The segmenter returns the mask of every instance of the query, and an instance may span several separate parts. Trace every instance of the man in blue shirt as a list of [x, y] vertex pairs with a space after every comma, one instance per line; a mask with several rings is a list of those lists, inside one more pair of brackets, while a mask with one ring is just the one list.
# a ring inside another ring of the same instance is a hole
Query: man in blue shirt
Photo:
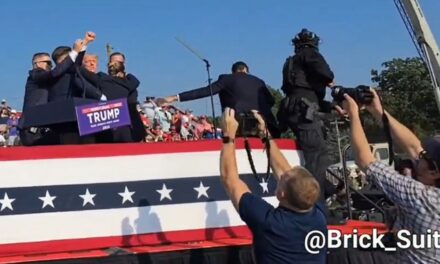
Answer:
[[7, 122], [7, 126], [9, 131], [8, 144], [8, 146], [13, 146], [16, 144], [16, 140], [18, 136], [17, 126], [18, 126], [17, 112], [13, 109]]
[[265, 124], [261, 116], [255, 112], [254, 113], [259, 122], [259, 130], [263, 141], [269, 141], [270, 147], [270, 161], [274, 176], [278, 182], [276, 193], [277, 198], [280, 203], [276, 209], [260, 197], [251, 193], [247, 185], [239, 178], [235, 152], [235, 137], [238, 126], [233, 109], [226, 108], [223, 117], [222, 125], [224, 137], [220, 161], [221, 178], [226, 190], [241, 218], [248, 226], [252, 232], [255, 257], [257, 263], [268, 263], [272, 264], [283, 263], [325, 263], [325, 249], [314, 255], [307, 252], [305, 246], [305, 238], [309, 232], [318, 230], [325, 234], [327, 231], [325, 215], [321, 206], [317, 204], [320, 194], [319, 184], [313, 176], [304, 168], [299, 166], [291, 167], [284, 156], [278, 148], [275, 142], [262, 131], [266, 131]]

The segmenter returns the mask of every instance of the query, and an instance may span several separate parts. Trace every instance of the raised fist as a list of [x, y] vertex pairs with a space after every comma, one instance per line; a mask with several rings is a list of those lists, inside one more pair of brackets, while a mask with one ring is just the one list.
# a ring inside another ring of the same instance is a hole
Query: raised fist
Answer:
[[87, 44], [94, 41], [96, 38], [96, 34], [94, 32], [88, 31], [90, 32], [86, 32], [84, 40], [86, 43]]

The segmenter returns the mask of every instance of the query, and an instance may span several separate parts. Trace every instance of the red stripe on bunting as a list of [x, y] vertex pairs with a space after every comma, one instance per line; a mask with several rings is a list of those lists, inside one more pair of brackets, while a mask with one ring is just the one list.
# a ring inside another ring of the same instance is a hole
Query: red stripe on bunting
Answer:
[[[137, 143], [115, 144], [72, 145], [48, 146], [24, 147], [0, 148], [0, 161], [28, 160], [41, 159], [74, 158], [102, 157], [136, 155], [153, 154], [176, 153], [211, 151], [220, 151], [222, 144], [221, 140], [201, 140], [201, 141], [158, 143]], [[285, 139], [276, 140], [277, 144], [280, 149], [297, 149], [296, 143], [293, 140]], [[251, 138], [249, 141], [252, 149], [262, 149], [263, 145], [259, 139]], [[237, 149], [244, 149], [244, 143], [243, 139], [237, 139], [236, 142]]]
[[[126, 236], [120, 236], [80, 239], [76, 239], [49, 241], [27, 243], [23, 243], [0, 245], [0, 262], [2, 257], [7, 257], [27, 255], [55, 253], [73, 251], [91, 250], [96, 249], [114, 247], [129, 248], [143, 246], [151, 246], [169, 243], [176, 243], [200, 241], [213, 240], [228, 238], [234, 238], [234, 237], [251, 239], [252, 235], [246, 226], [240, 226], [236, 227], [215, 228], [192, 230], [176, 231], [148, 234], [138, 234]], [[162, 252], [162, 249], [155, 251], [151, 248], [152, 252]]]

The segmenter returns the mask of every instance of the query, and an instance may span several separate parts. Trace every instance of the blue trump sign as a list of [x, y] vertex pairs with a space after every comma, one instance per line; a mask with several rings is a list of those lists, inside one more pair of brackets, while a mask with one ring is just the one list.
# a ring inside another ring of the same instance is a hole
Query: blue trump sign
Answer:
[[127, 101], [125, 97], [124, 99], [119, 99], [108, 101], [78, 106], [75, 107], [79, 132], [81, 136], [91, 134], [110, 129], [118, 127], [130, 125], [131, 124]]

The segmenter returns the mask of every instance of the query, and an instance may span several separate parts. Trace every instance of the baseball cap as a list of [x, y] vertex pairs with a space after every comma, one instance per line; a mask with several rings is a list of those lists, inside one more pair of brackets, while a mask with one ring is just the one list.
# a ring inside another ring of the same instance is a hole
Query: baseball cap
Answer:
[[18, 112], [14, 109], [12, 109], [11, 112], [12, 114], [16, 114]]
[[432, 161], [436, 163], [437, 168], [440, 168], [440, 135], [436, 135], [436, 136], [429, 138], [423, 141], [422, 145], [427, 154]]

